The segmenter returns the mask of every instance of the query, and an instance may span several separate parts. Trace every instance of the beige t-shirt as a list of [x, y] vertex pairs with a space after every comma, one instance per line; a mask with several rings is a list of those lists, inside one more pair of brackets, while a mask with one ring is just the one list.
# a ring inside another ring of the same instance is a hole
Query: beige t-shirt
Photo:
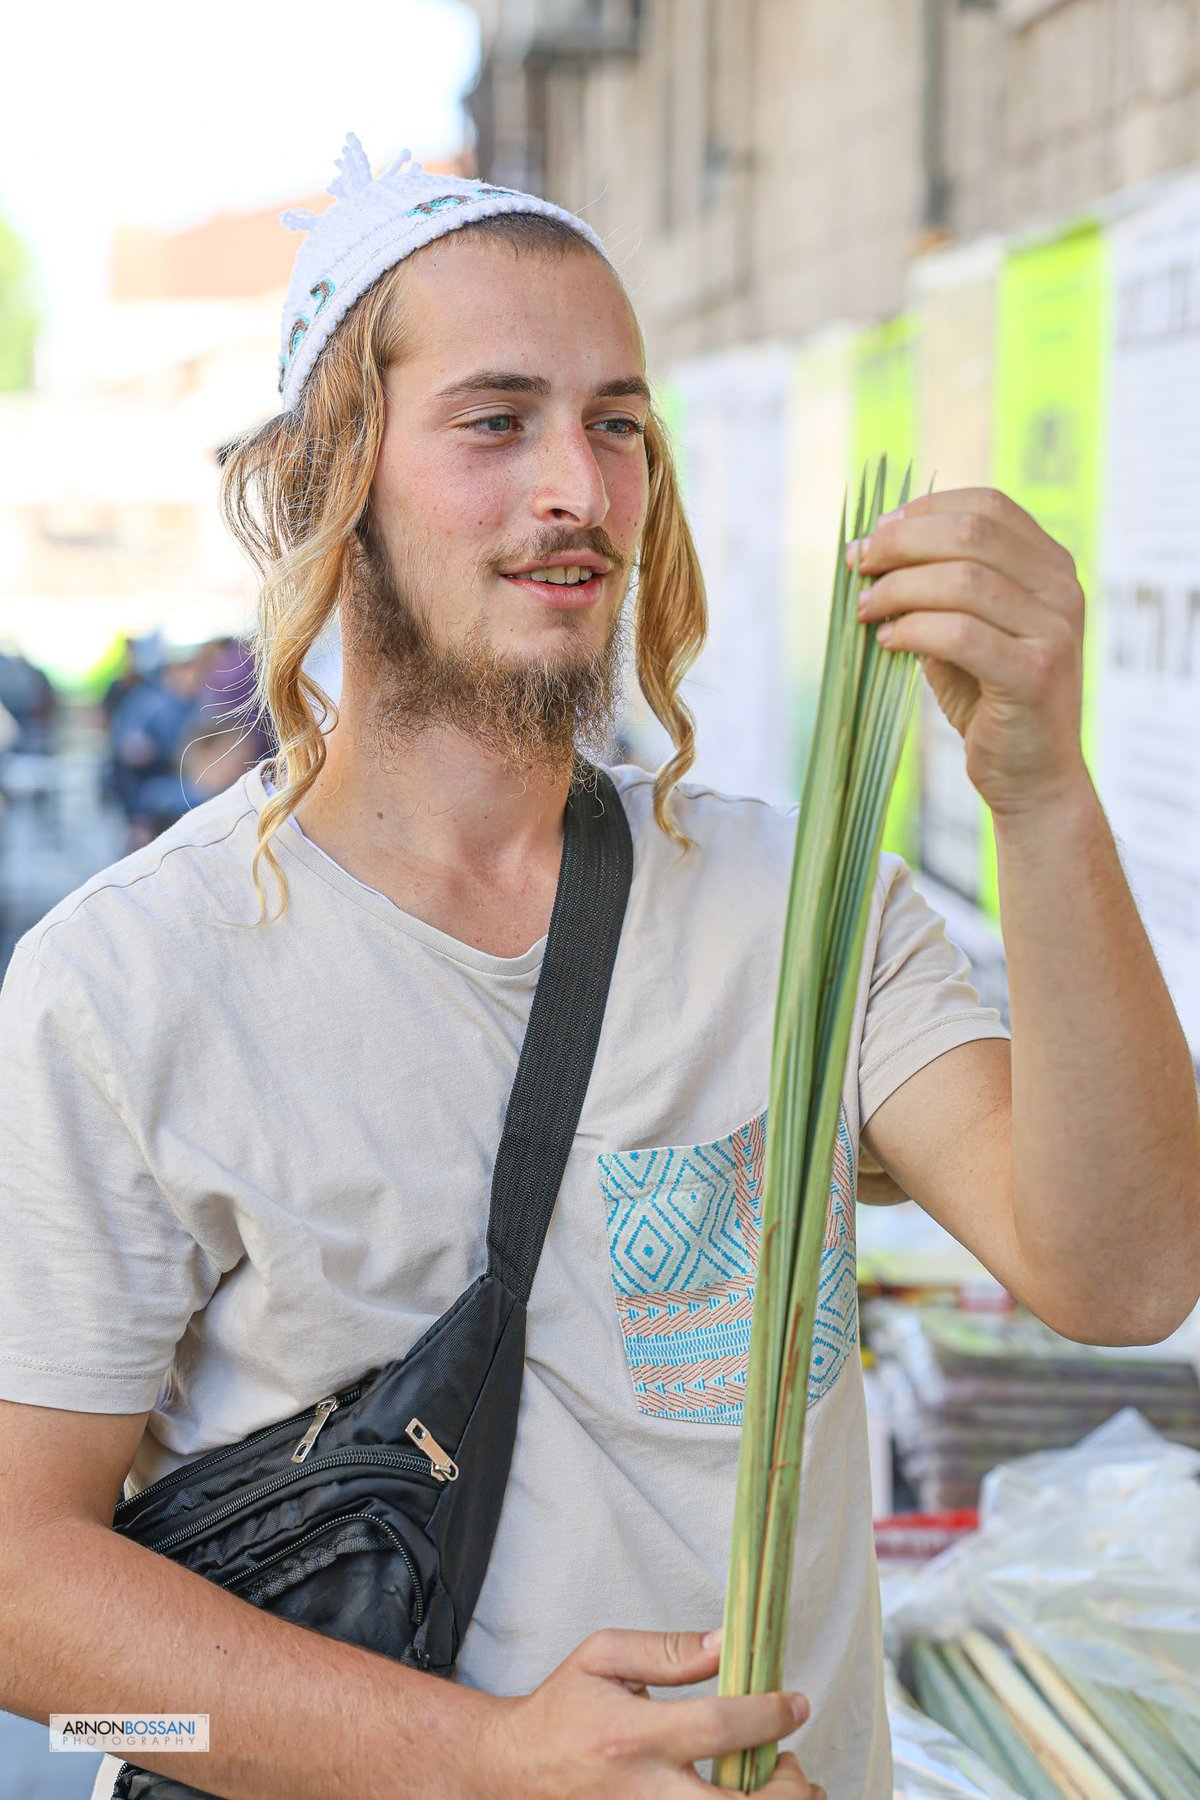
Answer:
[[[407, 1349], [483, 1269], [490, 1173], [545, 942], [512, 959], [486, 955], [410, 916], [350, 876], [291, 825], [276, 837], [291, 887], [285, 918], [257, 929], [249, 869], [264, 793], [260, 768], [64, 900], [19, 942], [0, 997], [0, 1184], [7, 1246], [0, 1268], [0, 1397], [87, 1412], [152, 1411], [131, 1486], [304, 1407]], [[722, 1619], [754, 1267], [773, 1010], [796, 811], [685, 785], [679, 818], [698, 846], [685, 858], [653, 822], [651, 778], [623, 766], [613, 770], [634, 834], [634, 879], [595, 1068], [533, 1289], [517, 1445], [494, 1554], [460, 1661], [460, 1679], [499, 1694], [532, 1689], [591, 1631], [604, 1626], [708, 1629]], [[875, 886], [843, 1095], [813, 1359], [788, 1680], [810, 1695], [813, 1715], [796, 1744], [808, 1770], [838, 1800], [885, 1800], [891, 1792], [854, 1283], [854, 1180], [862, 1122], [914, 1071], [967, 1039], [1008, 1035], [965, 978], [966, 963], [896, 857], [883, 857]]]

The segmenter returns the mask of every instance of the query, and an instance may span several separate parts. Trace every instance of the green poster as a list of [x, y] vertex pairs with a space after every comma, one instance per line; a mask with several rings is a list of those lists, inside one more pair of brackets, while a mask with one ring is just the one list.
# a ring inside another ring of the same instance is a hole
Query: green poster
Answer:
[[[925, 488], [932, 481], [939, 492], [991, 485], [993, 455], [993, 366], [996, 288], [1000, 257], [999, 247], [989, 242], [936, 252], [912, 273], [919, 312], [917, 459]], [[921, 743], [920, 857], [921, 869], [971, 902], [978, 902], [982, 837], [991, 833], [986, 805], [966, 773], [963, 739], [946, 718], [928, 681], [922, 680], [920, 697]]]
[[[916, 423], [915, 347], [918, 322], [908, 313], [862, 334], [856, 347], [854, 377], [854, 424], [849, 475], [852, 485], [852, 510], [855, 503], [863, 465], [886, 453], [889, 462], [885, 509], [895, 504], [904, 472], [915, 451]], [[895, 788], [885, 823], [883, 848], [916, 865], [919, 851], [919, 713], [917, 709], [902, 753]], [[918, 471], [914, 470], [913, 491], [922, 491]]]
[[[1094, 610], [1104, 418], [1104, 382], [1109, 288], [1107, 248], [1099, 226], [1088, 220], [1057, 239], [1012, 253], [1002, 269], [998, 292], [993, 483], [1022, 506], [1074, 556], [1089, 607], [1085, 643], [1083, 743], [1086, 760], [1094, 768], [1101, 634]], [[984, 831], [980, 903], [998, 918], [999, 907], [994, 834]]]

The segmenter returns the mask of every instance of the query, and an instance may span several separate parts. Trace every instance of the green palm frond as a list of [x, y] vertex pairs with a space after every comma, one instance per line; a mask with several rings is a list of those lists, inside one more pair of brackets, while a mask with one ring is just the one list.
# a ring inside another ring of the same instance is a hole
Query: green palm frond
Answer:
[[[887, 809], [920, 677], [916, 656], [879, 648], [875, 626], [857, 620], [861, 573], [847, 567], [846, 506], [842, 510], [830, 621], [813, 745], [807, 766], [786, 915], [773, 1041], [759, 1263], [748, 1366], [719, 1687], [725, 1695], [772, 1691], [781, 1685], [789, 1608], [813, 1322], [843, 1080], [873, 887]], [[774, 1745], [717, 1759], [713, 1777], [716, 1785], [752, 1793], [769, 1778], [777, 1757]], [[881, 458], [871, 484], [863, 471], [852, 537], [862, 540], [884, 510], [887, 458]], [[910, 468], [896, 505], [908, 499]]]

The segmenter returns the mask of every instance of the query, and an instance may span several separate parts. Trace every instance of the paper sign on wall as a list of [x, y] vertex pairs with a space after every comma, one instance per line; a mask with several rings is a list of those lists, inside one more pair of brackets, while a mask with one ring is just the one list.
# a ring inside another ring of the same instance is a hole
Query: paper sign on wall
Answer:
[[1114, 303], [1111, 321], [1110, 415], [1100, 567], [1104, 597], [1098, 743], [1098, 788], [1120, 849], [1125, 870], [1192, 1050], [1200, 1063], [1200, 408], [1200, 181], [1190, 180], [1155, 205], [1114, 224], [1110, 234]]

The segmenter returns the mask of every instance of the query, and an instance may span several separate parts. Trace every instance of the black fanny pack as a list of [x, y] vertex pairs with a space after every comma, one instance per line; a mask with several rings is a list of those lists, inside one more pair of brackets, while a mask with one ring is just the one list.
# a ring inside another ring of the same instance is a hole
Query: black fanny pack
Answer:
[[[633, 845], [619, 797], [605, 772], [586, 770], [587, 785], [574, 784], [566, 811], [563, 856], [548, 938], [494, 1168], [489, 1219], [487, 1268], [406, 1354], [294, 1416], [183, 1466], [116, 1506], [114, 1529], [273, 1613], [430, 1673], [451, 1675], [488, 1566], [511, 1462], [523, 1374], [527, 1301], [590, 1078], [631, 880]], [[112, 1800], [196, 1800], [202, 1791], [125, 1763], [117, 1776]]]

